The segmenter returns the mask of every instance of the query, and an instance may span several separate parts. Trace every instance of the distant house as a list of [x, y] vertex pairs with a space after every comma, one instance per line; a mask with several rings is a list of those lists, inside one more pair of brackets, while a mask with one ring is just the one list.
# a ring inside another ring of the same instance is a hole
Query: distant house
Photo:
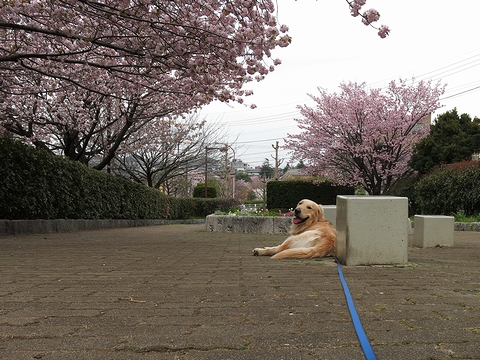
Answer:
[[238, 173], [246, 173], [247, 171], [247, 164], [243, 162], [243, 161], [239, 159], [235, 159], [234, 166], [237, 174]]
[[311, 179], [311, 175], [307, 174], [304, 169], [300, 168], [301, 169], [290, 169], [278, 179], [281, 181], [288, 181], [303, 180], [307, 180]]
[[246, 171], [249, 176], [253, 176], [258, 175], [260, 174], [261, 168], [260, 166], [256, 166], [255, 168], [249, 167]]
[[418, 133], [421, 128], [423, 133], [424, 126], [425, 127], [428, 127], [428, 131], [429, 131], [431, 123], [431, 114], [429, 114], [417, 122], [417, 124], [413, 127], [412, 132], [413, 134]]

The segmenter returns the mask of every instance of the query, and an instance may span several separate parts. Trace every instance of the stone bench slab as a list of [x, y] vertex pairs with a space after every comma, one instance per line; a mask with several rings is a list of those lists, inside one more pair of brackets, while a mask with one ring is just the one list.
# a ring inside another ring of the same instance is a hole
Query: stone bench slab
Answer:
[[432, 215], [414, 215], [414, 237], [413, 244], [414, 246], [423, 248], [432, 247], [439, 245], [453, 246], [454, 232], [454, 216]]

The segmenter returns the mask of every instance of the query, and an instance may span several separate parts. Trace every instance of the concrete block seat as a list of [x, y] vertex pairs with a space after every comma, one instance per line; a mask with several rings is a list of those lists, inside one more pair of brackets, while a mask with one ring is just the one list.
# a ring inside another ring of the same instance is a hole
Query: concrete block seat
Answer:
[[336, 256], [340, 263], [345, 265], [404, 264], [408, 262], [408, 231], [407, 227], [408, 215], [408, 198], [404, 197], [384, 196], [337, 196], [336, 215], [337, 243]]
[[453, 246], [454, 230], [454, 216], [432, 215], [414, 215], [414, 236], [413, 245], [420, 248], [434, 247], [438, 245], [442, 245]]
[[324, 214], [325, 220], [329, 221], [331, 222], [333, 227], [336, 228], [336, 205], [322, 205], [323, 211], [324, 209]]

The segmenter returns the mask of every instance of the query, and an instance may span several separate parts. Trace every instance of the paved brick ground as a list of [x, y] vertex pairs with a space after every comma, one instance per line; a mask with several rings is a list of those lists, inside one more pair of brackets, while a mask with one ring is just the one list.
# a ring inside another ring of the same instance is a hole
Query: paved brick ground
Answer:
[[[254, 247], [275, 244], [283, 240], [285, 236], [220, 233], [206, 232], [203, 225], [167, 225], [161, 226], [8, 237], [0, 237], [0, 359], [262, 359], [364, 359], [348, 311], [333, 259], [291, 260], [272, 260], [267, 257], [255, 257], [250, 254]], [[364, 328], [379, 359], [480, 359], [480, 232], [456, 232], [454, 248], [409, 249], [409, 265], [404, 267], [343, 267], [343, 272], [353, 297]]]

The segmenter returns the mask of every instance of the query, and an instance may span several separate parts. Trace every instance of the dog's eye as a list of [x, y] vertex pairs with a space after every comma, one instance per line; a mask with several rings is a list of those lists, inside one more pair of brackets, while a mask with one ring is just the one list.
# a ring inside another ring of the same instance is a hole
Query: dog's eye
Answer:
[[312, 207], [311, 206], [307, 206], [308, 209], [312, 209]]

